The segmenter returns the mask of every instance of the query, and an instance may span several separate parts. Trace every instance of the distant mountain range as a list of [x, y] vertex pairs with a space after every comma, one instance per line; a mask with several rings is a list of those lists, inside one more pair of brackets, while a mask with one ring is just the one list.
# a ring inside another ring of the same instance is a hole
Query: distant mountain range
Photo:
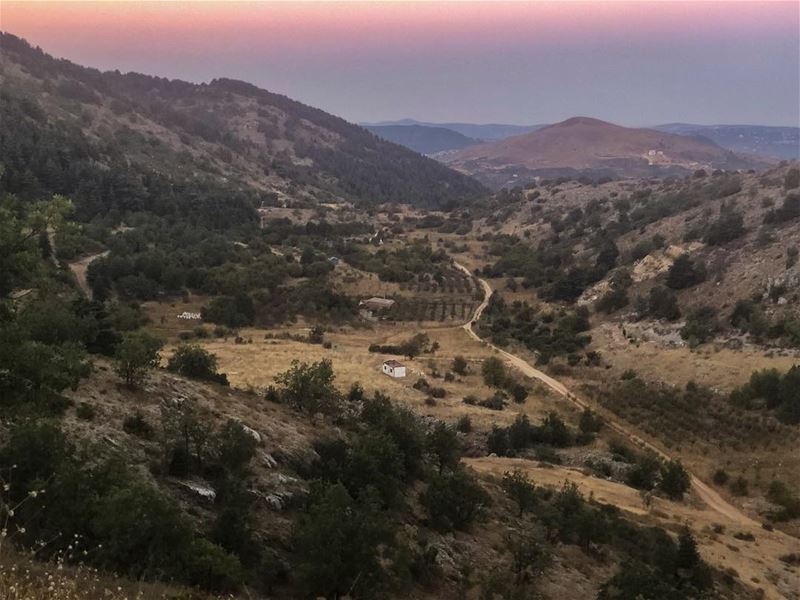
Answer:
[[652, 129], [629, 128], [586, 117], [576, 117], [523, 135], [440, 154], [439, 158], [447, 165], [475, 177], [486, 185], [496, 188], [524, 183], [535, 177], [637, 177], [684, 175], [699, 169], [758, 169], [770, 166], [774, 161], [732, 152], [705, 138], [673, 134]]
[[404, 146], [422, 154], [429, 155], [445, 151], [454, 150], [481, 143], [483, 140], [468, 137], [449, 128], [418, 125], [366, 125], [366, 129], [383, 139]]
[[[417, 121], [413, 118], [362, 125], [383, 138], [425, 154], [459, 150], [469, 145], [468, 140], [478, 140], [482, 142], [497, 141], [539, 130], [547, 126], [542, 124], [525, 126], [500, 124], [436, 123]], [[705, 139], [734, 152], [773, 158], [793, 160], [800, 159], [800, 127], [790, 127], [747, 125], [701, 125], [681, 123], [655, 125], [652, 129], [668, 133]], [[461, 137], [448, 137], [441, 129], [457, 132]]]
[[390, 126], [396, 127], [409, 126], [415, 126], [431, 128], [442, 128], [452, 130], [466, 137], [482, 141], [495, 141], [531, 132], [546, 126], [542, 124], [534, 125], [488, 124], [475, 124], [455, 122], [443, 123], [424, 122], [411, 119], [403, 119], [394, 121], [385, 121], [373, 123], [360, 123], [367, 128]]
[[679, 123], [656, 126], [657, 130], [675, 134], [706, 138], [723, 147], [738, 153], [743, 153], [792, 160], [800, 159], [800, 128], [796, 127], [763, 126], [755, 125], [700, 125]]

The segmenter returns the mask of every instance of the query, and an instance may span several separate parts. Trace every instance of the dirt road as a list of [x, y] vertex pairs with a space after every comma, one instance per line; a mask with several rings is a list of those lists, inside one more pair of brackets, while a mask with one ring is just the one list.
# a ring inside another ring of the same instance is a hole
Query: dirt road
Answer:
[[[674, 460], [669, 454], [654, 443], [640, 437], [625, 424], [617, 420], [614, 415], [595, 406], [591, 406], [571, 392], [564, 384], [534, 367], [523, 359], [494, 345], [480, 337], [473, 328], [488, 304], [492, 289], [487, 280], [477, 277], [485, 293], [484, 298], [469, 321], [462, 326], [469, 336], [493, 349], [496, 353], [525, 375], [540, 381], [580, 409], [589, 408], [602, 416], [606, 426], [630, 440], [640, 447], [651, 451], [666, 460]], [[769, 532], [761, 528], [760, 524], [721, 497], [717, 492], [690, 472], [692, 487], [697, 496], [703, 501], [711, 512], [716, 514], [727, 522], [738, 527], [747, 529], [762, 544], [768, 544], [779, 552], [772, 557], [777, 563], [779, 555], [800, 551], [800, 541], [779, 531]], [[787, 590], [765, 581], [759, 583], [765, 586], [766, 598], [800, 598], [800, 591], [795, 595], [787, 595]], [[467, 268], [456, 262], [455, 266], [470, 276], [475, 276]], [[800, 585], [800, 580], [795, 574], [792, 583]], [[773, 568], [778, 569], [779, 565], [775, 564]]]
[[68, 265], [74, 276], [80, 288], [88, 298], [92, 298], [92, 292], [87, 280], [87, 274], [88, 266], [95, 260], [109, 254], [109, 251], [105, 251], [93, 255], [87, 256], [76, 261], [68, 263]]

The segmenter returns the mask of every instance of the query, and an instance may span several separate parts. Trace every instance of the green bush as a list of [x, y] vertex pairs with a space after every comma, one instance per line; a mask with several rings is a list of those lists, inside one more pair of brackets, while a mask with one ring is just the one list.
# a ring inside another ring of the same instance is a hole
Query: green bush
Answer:
[[147, 440], [154, 438], [154, 428], [146, 419], [143, 413], [137, 410], [134, 414], [125, 418], [123, 422], [123, 430], [127, 433]]
[[723, 469], [718, 469], [713, 473], [712, 480], [716, 485], [725, 485], [729, 481], [730, 477], [727, 472]]
[[80, 419], [88, 421], [93, 421], [96, 415], [96, 410], [92, 405], [85, 402], [81, 402], [76, 408], [76, 416]]
[[650, 292], [648, 299], [647, 310], [650, 315], [655, 318], [673, 321], [679, 318], [681, 314], [678, 304], [677, 297], [674, 292], [662, 286], [655, 286]]
[[459, 464], [461, 455], [461, 445], [455, 430], [439, 421], [427, 435], [426, 444], [429, 454], [438, 468], [440, 473], [446, 470], [453, 470], [457, 468]]
[[731, 403], [748, 408], [752, 408], [756, 400], [763, 400], [767, 409], [775, 409], [777, 418], [788, 424], [800, 423], [800, 366], [795, 365], [782, 375], [774, 369], [753, 372], [748, 383], [736, 389], [730, 394]]
[[688, 473], [679, 461], [670, 461], [661, 467], [661, 480], [659, 483], [659, 489], [665, 493], [671, 500], [682, 500], [684, 495], [691, 488], [691, 481]]
[[749, 493], [749, 485], [747, 480], [740, 476], [730, 483], [730, 492], [736, 496], [747, 496]]
[[374, 595], [384, 582], [386, 575], [382, 562], [382, 548], [391, 543], [393, 536], [387, 519], [381, 514], [377, 502], [368, 496], [358, 501], [354, 500], [342, 484], [322, 484], [313, 489], [307, 510], [299, 519], [292, 537], [294, 552], [294, 574], [299, 584], [308, 596], [339, 597], [345, 595], [361, 597]]
[[160, 339], [146, 332], [133, 332], [125, 335], [116, 350], [114, 360], [114, 370], [123, 380], [126, 386], [133, 388], [142, 385], [146, 379], [148, 371], [158, 366], [160, 358], [159, 352], [164, 344]]
[[279, 391], [281, 399], [291, 406], [309, 413], [321, 412], [330, 414], [338, 410], [340, 405], [341, 396], [333, 383], [335, 377], [331, 361], [326, 358], [318, 362], [310, 363], [293, 361], [290, 369], [276, 376], [274, 381], [282, 386]]
[[595, 310], [602, 313], [609, 314], [613, 313], [623, 308], [629, 304], [629, 299], [627, 290], [623, 288], [613, 289], [608, 291], [595, 302]]
[[211, 381], [225, 385], [229, 384], [226, 375], [217, 371], [217, 360], [215, 356], [198, 345], [185, 343], [179, 345], [168, 361], [167, 370], [189, 378]]
[[468, 367], [468, 363], [464, 357], [460, 355], [456, 355], [453, 359], [451, 367], [452, 371], [457, 374], [462, 376], [466, 375]]
[[499, 358], [494, 356], [490, 356], [483, 361], [481, 368], [484, 383], [489, 387], [500, 388], [504, 386], [507, 376], [504, 362]]
[[433, 477], [419, 499], [428, 512], [432, 528], [442, 531], [448, 531], [466, 529], [483, 512], [490, 502], [489, 496], [464, 468], [460, 468]]
[[472, 430], [472, 425], [471, 418], [467, 414], [460, 416], [456, 425], [456, 430], [462, 433], [470, 433]]
[[683, 254], [674, 260], [667, 273], [666, 285], [673, 290], [678, 290], [688, 288], [698, 284], [705, 280], [706, 275], [705, 266], [701, 263], [695, 263], [688, 254]]
[[224, 296], [215, 298], [202, 308], [201, 312], [203, 320], [209, 322], [226, 326], [232, 329], [236, 329], [253, 324], [255, 316], [255, 309], [253, 301], [247, 294], [240, 294], [236, 296]]
[[513, 470], [515, 471], [505, 473], [502, 480], [501, 485], [506, 494], [517, 504], [518, 510], [518, 514], [521, 518], [524, 513], [531, 511], [537, 503], [537, 496], [535, 483], [520, 470]]

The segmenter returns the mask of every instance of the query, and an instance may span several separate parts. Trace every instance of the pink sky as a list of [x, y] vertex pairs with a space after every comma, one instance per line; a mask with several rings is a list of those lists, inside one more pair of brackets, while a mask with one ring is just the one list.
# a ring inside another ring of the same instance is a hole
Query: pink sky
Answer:
[[[136, 2], [19, 2], [4, 0], [0, 6], [0, 26], [57, 55], [96, 67], [138, 71], [199, 81], [223, 75], [243, 79], [357, 120], [412, 116], [425, 119], [506, 120], [522, 122], [550, 121], [560, 116], [558, 107], [608, 118], [620, 91], [632, 98], [622, 107], [631, 124], [653, 120], [796, 120], [799, 10], [797, 2], [537, 2], [533, 3], [379, 2], [344, 3]], [[724, 99], [735, 104], [733, 89], [741, 96], [741, 109], [714, 114], [707, 105]], [[692, 90], [705, 108], [674, 105], [677, 97], [691, 103]], [[600, 111], [592, 111], [591, 103], [574, 101], [577, 94], [594, 96]], [[535, 97], [537, 106], [525, 105]]]

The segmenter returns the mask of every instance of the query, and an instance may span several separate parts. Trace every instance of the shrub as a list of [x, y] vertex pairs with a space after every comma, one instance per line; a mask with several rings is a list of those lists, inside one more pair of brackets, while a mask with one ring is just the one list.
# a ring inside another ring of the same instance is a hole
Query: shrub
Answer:
[[681, 314], [678, 306], [677, 297], [674, 292], [662, 286], [655, 286], [650, 292], [648, 299], [648, 313], [653, 317], [659, 319], [665, 319], [673, 321], [679, 318]]
[[427, 510], [430, 518], [430, 523], [433, 528], [442, 531], [451, 531], [455, 529], [466, 529], [481, 513], [490, 502], [489, 496], [463, 467], [458, 469], [435, 476], [430, 482], [427, 489], [421, 494], [420, 501]]
[[242, 474], [245, 468], [255, 455], [257, 445], [257, 441], [254, 435], [246, 430], [242, 424], [230, 418], [215, 435], [212, 441], [214, 455], [217, 462], [221, 468], [230, 473]]
[[682, 500], [685, 493], [690, 489], [691, 485], [690, 476], [679, 461], [670, 461], [661, 467], [661, 480], [659, 484], [659, 489], [665, 493], [671, 500]]
[[709, 226], [705, 236], [705, 242], [710, 245], [721, 245], [734, 240], [742, 236], [745, 232], [743, 218], [741, 214], [729, 209], [723, 211], [717, 220]]
[[712, 481], [717, 485], [725, 485], [729, 481], [730, 477], [727, 472], [723, 469], [717, 469], [714, 473], [712, 477]]
[[456, 430], [462, 433], [470, 433], [472, 430], [472, 425], [471, 420], [469, 416], [465, 414], [460, 417], [456, 425]]
[[93, 406], [85, 402], [81, 402], [76, 408], [76, 416], [80, 419], [88, 421], [92, 421], [96, 415], [96, 411]]
[[299, 520], [292, 537], [295, 558], [294, 571], [298, 582], [308, 596], [338, 597], [348, 595], [360, 597], [373, 595], [374, 588], [379, 587], [385, 577], [381, 549], [392, 540], [391, 530], [375, 499], [368, 496], [359, 501], [354, 500], [342, 484], [322, 484], [313, 489], [307, 511]]
[[503, 410], [505, 406], [506, 402], [506, 397], [503, 393], [498, 391], [492, 396], [486, 399], [479, 401], [477, 405], [494, 410]]
[[674, 260], [667, 273], [666, 286], [674, 290], [678, 290], [687, 288], [698, 284], [705, 280], [706, 274], [704, 265], [701, 263], [695, 263], [688, 254], [683, 254]]
[[228, 381], [226, 375], [218, 372], [216, 356], [195, 344], [180, 344], [168, 361], [167, 368], [170, 371], [186, 377], [214, 382], [227, 385]]
[[626, 478], [626, 483], [632, 487], [644, 490], [651, 490], [655, 487], [660, 468], [660, 462], [656, 457], [650, 454], [640, 456], [633, 468], [628, 474]]
[[484, 360], [482, 364], [481, 370], [484, 382], [488, 387], [499, 388], [503, 387], [507, 378], [505, 365], [501, 359], [495, 356], [491, 356]]
[[201, 312], [203, 320], [213, 323], [224, 325], [232, 329], [237, 329], [245, 326], [252, 325], [255, 317], [255, 309], [252, 298], [245, 294], [241, 294], [234, 297], [230, 296], [224, 296], [216, 298], [210, 301], [208, 305], [203, 306]]
[[324, 340], [324, 330], [321, 326], [317, 325], [312, 328], [309, 332], [308, 337], [308, 342], [312, 344], [323, 344]]
[[429, 453], [438, 467], [440, 473], [446, 469], [453, 470], [458, 466], [461, 454], [461, 447], [456, 431], [439, 421], [427, 435], [426, 444]]
[[789, 190], [794, 189], [800, 187], [800, 169], [792, 167], [788, 170], [785, 176], [784, 183], [784, 189]]
[[703, 306], [694, 310], [687, 319], [685, 326], [681, 329], [680, 334], [682, 339], [689, 341], [691, 345], [701, 344], [713, 339], [718, 328], [716, 321], [716, 310], [709, 306]]
[[452, 371], [457, 374], [462, 376], [466, 375], [468, 367], [467, 361], [462, 355], [458, 355], [453, 358], [451, 367]]
[[535, 483], [519, 469], [514, 471], [505, 473], [501, 482], [501, 486], [508, 496], [517, 504], [519, 512], [518, 514], [521, 518], [524, 513], [533, 509], [537, 500]]
[[800, 366], [795, 365], [782, 375], [774, 369], [753, 372], [748, 383], [734, 390], [730, 396], [731, 402], [737, 405], [751, 408], [755, 400], [763, 400], [768, 409], [776, 409], [777, 417], [782, 421], [788, 424], [800, 423]]
[[602, 429], [603, 423], [602, 419], [595, 414], [591, 409], [587, 408], [582, 413], [579, 420], [579, 428], [581, 433], [589, 435], [598, 433]]
[[400, 450], [402, 454], [404, 472], [407, 477], [419, 475], [422, 471], [425, 449], [425, 433], [419, 419], [412, 411], [405, 407], [393, 404], [386, 396], [376, 393], [372, 399], [365, 400], [362, 408], [361, 419], [370, 429], [382, 431], [390, 437]]
[[800, 517], [800, 497], [792, 493], [788, 486], [782, 482], [776, 480], [771, 482], [767, 494], [767, 499], [774, 504], [779, 506], [780, 510], [772, 515], [772, 518], [777, 521], [784, 521], [794, 519]]
[[800, 194], [792, 194], [786, 196], [781, 206], [768, 212], [764, 218], [764, 224], [779, 224], [791, 221], [800, 217]]
[[735, 480], [730, 483], [730, 492], [736, 496], [747, 496], [749, 492], [749, 486], [747, 480], [741, 476], [740, 476]]
[[115, 351], [114, 370], [123, 380], [127, 387], [134, 388], [143, 384], [146, 379], [148, 371], [158, 366], [160, 358], [159, 352], [163, 345], [160, 339], [145, 332], [133, 332], [125, 335]]
[[292, 407], [311, 413], [319, 412], [332, 413], [337, 409], [341, 399], [338, 390], [332, 385], [335, 377], [331, 361], [326, 358], [318, 362], [310, 363], [293, 361], [290, 369], [276, 376], [275, 381], [283, 387], [279, 390], [280, 398]]
[[507, 432], [505, 428], [501, 428], [494, 424], [487, 438], [487, 449], [490, 454], [495, 454], [498, 456], [506, 456], [509, 449], [509, 444]]
[[610, 314], [621, 309], [628, 305], [629, 301], [627, 290], [623, 288], [619, 288], [610, 290], [597, 300], [595, 304], [595, 311]]
[[512, 398], [515, 403], [520, 404], [524, 403], [529, 393], [527, 387], [519, 383], [515, 383], [510, 386], [509, 392], [511, 393]]
[[188, 580], [204, 589], [220, 592], [234, 592], [243, 584], [244, 572], [239, 558], [215, 544], [204, 538], [197, 538], [191, 544], [185, 557]]
[[381, 431], [371, 431], [357, 437], [347, 455], [343, 470], [342, 481], [354, 497], [362, 495], [369, 486], [375, 490], [383, 506], [394, 506], [398, 500], [405, 474], [404, 458], [402, 450], [389, 434]]
[[151, 424], [147, 421], [142, 412], [137, 410], [134, 414], [125, 418], [123, 422], [123, 429], [126, 433], [145, 439], [152, 439], [154, 436], [154, 430]]

